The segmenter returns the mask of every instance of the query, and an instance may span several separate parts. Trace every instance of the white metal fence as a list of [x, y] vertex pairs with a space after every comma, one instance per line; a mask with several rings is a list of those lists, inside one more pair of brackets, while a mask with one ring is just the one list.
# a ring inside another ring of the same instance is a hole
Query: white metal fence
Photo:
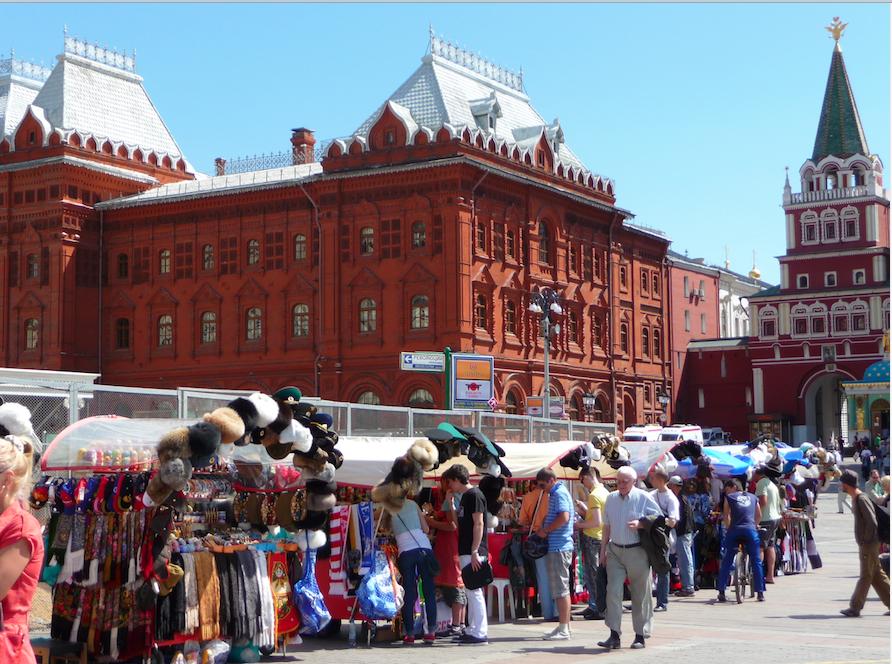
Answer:
[[[5, 402], [19, 402], [31, 410], [33, 428], [45, 445], [67, 426], [87, 417], [112, 414], [132, 418], [197, 418], [249, 392], [181, 388], [170, 390], [100, 385], [84, 382], [16, 377], [15, 384], [0, 383], [0, 397]], [[342, 436], [406, 436], [423, 435], [423, 431], [444, 422], [476, 428], [496, 442], [548, 442], [562, 440], [589, 440], [599, 432], [616, 432], [615, 424], [579, 422], [483, 412], [433, 410], [337, 402], [305, 397], [306, 401], [332, 416], [334, 429]]]

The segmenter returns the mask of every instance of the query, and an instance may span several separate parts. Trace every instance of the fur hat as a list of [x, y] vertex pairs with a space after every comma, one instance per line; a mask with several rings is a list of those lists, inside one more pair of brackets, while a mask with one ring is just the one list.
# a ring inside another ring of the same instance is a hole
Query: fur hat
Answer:
[[[311, 529], [322, 529], [325, 527], [329, 514], [327, 510], [315, 510], [307, 509], [303, 515], [303, 517], [299, 525], [304, 528]], [[294, 525], [298, 525], [297, 520]]]
[[243, 420], [237, 412], [231, 408], [227, 407], [221, 407], [210, 413], [206, 413], [203, 417], [204, 422], [209, 422], [217, 426], [221, 433], [221, 445], [229, 445], [242, 438], [245, 434], [245, 424]]
[[310, 454], [306, 454], [295, 451], [293, 458], [293, 463], [296, 468], [314, 468], [320, 471], [324, 469], [325, 465], [329, 462], [329, 455], [324, 451], [317, 448]]
[[165, 461], [161, 466], [158, 475], [163, 482], [174, 491], [182, 491], [187, 487], [188, 483], [192, 476], [192, 465], [189, 459], [179, 458], [175, 458]]
[[326, 482], [332, 482], [335, 478], [335, 469], [334, 465], [327, 462], [322, 470], [317, 470], [313, 468], [307, 468], [303, 470], [302, 477], [309, 482], [310, 480]]
[[372, 489], [371, 496], [374, 503], [381, 504], [384, 509], [392, 514], [399, 513], [405, 502], [408, 490], [400, 485], [391, 482], [381, 481]]
[[438, 467], [440, 462], [439, 460], [440, 456], [436, 445], [426, 438], [418, 438], [412, 445], [408, 451], [407, 456], [420, 463], [424, 471], [429, 471]]
[[296, 532], [295, 538], [301, 551], [305, 551], [308, 549], [318, 549], [323, 547], [327, 542], [326, 534], [320, 530], [309, 530], [301, 529]]
[[259, 419], [259, 414], [256, 405], [251, 401], [246, 398], [239, 397], [231, 402], [226, 406], [236, 412], [243, 421], [245, 434], [234, 443], [238, 446], [243, 446], [248, 444], [250, 440], [250, 435], [257, 426]]
[[25, 406], [18, 403], [3, 403], [0, 407], [0, 437], [8, 435], [14, 435], [20, 437], [27, 437], [33, 441], [37, 441], [31, 422], [31, 411]]
[[279, 416], [279, 405], [271, 396], [263, 394], [259, 392], [254, 392], [246, 398], [254, 405], [258, 414], [258, 418], [254, 428], [265, 428], [274, 422]]
[[327, 511], [335, 507], [337, 503], [337, 498], [335, 494], [331, 493], [324, 494], [314, 493], [307, 491], [307, 507], [308, 511]]
[[310, 479], [306, 481], [306, 488], [309, 493], [322, 494], [333, 494], [337, 492], [338, 486], [335, 481], [326, 481], [315, 479]]
[[390, 471], [386, 477], [372, 489], [372, 500], [383, 505], [386, 510], [395, 514], [401, 510], [409, 492], [420, 487], [423, 477], [423, 470], [420, 464], [416, 461], [407, 457], [399, 457], [394, 462]]
[[189, 458], [193, 455], [189, 442], [189, 429], [186, 427], [178, 427], [167, 432], [162, 436], [157, 447], [158, 458], [162, 463], [172, 458]]
[[292, 444], [295, 451], [307, 454], [312, 454], [314, 446], [314, 440], [310, 430], [297, 419], [293, 419], [278, 433], [278, 439], [280, 443], [288, 443]]
[[278, 414], [275, 420], [269, 424], [267, 428], [271, 429], [277, 434], [282, 432], [294, 418], [291, 406], [287, 403], [281, 400], [275, 399], [277, 405], [279, 410]]
[[214, 424], [210, 422], [202, 421], [188, 427], [189, 433], [188, 440], [192, 453], [190, 460], [194, 468], [202, 468], [208, 466], [212, 457], [216, 452], [222, 440], [222, 435], [220, 429]]
[[498, 515], [501, 510], [503, 502], [500, 499], [501, 492], [505, 485], [506, 481], [504, 478], [485, 475], [480, 480], [478, 487], [486, 499], [488, 512], [492, 514]]

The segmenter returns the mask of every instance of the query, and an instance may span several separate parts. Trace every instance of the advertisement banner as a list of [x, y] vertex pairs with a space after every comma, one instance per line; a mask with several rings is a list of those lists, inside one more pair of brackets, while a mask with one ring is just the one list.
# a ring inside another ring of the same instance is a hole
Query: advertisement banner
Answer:
[[493, 410], [489, 401], [494, 395], [494, 358], [490, 356], [451, 354], [452, 382], [452, 408], [462, 410]]

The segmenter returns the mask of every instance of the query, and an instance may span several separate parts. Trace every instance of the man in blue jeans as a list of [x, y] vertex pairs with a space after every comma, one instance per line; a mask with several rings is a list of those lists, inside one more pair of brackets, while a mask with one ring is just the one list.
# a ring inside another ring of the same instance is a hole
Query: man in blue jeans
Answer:
[[696, 529], [694, 511], [689, 499], [684, 490], [684, 483], [681, 477], [673, 474], [669, 481], [669, 487], [676, 496], [679, 502], [679, 508], [680, 518], [675, 527], [676, 541], [676, 555], [682, 587], [674, 594], [678, 597], [693, 597], [695, 585], [694, 580], [694, 565], [693, 540]]
[[764, 601], [765, 582], [760, 557], [760, 542], [756, 526], [761, 520], [761, 509], [758, 498], [754, 494], [740, 492], [737, 481], [729, 479], [724, 483], [725, 499], [723, 520], [726, 530], [723, 542], [724, 554], [716, 584], [718, 592], [718, 602], [726, 602], [725, 589], [728, 584], [731, 569], [737, 550], [737, 541], [740, 537], [746, 540], [746, 545], [751, 564], [758, 601]]

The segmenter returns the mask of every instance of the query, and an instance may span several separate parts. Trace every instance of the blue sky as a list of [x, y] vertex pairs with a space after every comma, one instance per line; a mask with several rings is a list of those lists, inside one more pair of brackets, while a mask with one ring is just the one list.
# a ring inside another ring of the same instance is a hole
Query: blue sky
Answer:
[[48, 65], [62, 49], [63, 25], [80, 38], [137, 53], [137, 70], [149, 95], [195, 169], [212, 173], [214, 157], [232, 158], [288, 150], [292, 127], [314, 128], [318, 139], [348, 136], [418, 67], [428, 44], [428, 30], [514, 70], [524, 69], [524, 85], [533, 105], [548, 122], [559, 116], [568, 145], [590, 169], [616, 181], [618, 205], [636, 214], [636, 223], [661, 230], [674, 240], [672, 249], [722, 265], [727, 244], [732, 271], [749, 272], [753, 249], [764, 279], [777, 284], [779, 271], [775, 256], [785, 253], [781, 201], [785, 166], [798, 192], [798, 170], [812, 151], [834, 43], [825, 28], [836, 14], [849, 24], [841, 44], [869, 147], [890, 169], [890, 4], [809, 3], [786, 4], [207, 4], [4, 4], [0, 52]]

